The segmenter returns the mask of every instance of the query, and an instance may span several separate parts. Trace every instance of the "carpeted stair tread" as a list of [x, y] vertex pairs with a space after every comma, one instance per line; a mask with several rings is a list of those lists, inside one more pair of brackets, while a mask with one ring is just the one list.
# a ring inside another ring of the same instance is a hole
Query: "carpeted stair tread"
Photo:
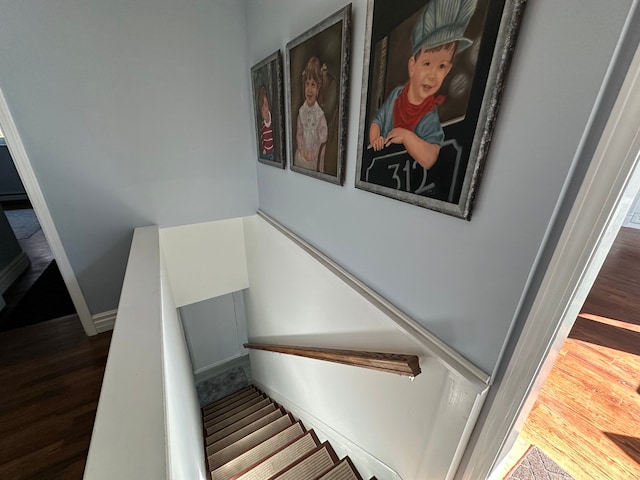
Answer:
[[294, 424], [294, 418], [289, 414], [281, 417], [270, 423], [212, 454], [208, 456], [208, 460], [209, 468], [213, 470], [223, 465], [238, 456], [244, 453], [276, 434], [284, 430], [288, 427]]
[[288, 480], [315, 479], [333, 467], [337, 463], [338, 459], [335, 453], [329, 444], [326, 442], [299, 460], [285, 471], [271, 478], [270, 480]]
[[301, 458], [316, 449], [319, 444], [319, 442], [313, 431], [309, 431], [301, 437], [264, 459], [258, 464], [250, 467], [233, 480], [263, 480], [271, 477], [284, 470]]
[[262, 393], [257, 392], [253, 394], [242, 398], [237, 401], [224, 406], [218, 410], [207, 414], [202, 418], [206, 424], [216, 420], [221, 419], [236, 413], [265, 397]]
[[207, 446], [206, 451], [208, 456], [225, 448], [240, 440], [244, 437], [249, 435], [270, 424], [281, 417], [285, 416], [285, 413], [281, 410], [277, 410], [270, 413], [225, 437]]
[[270, 399], [266, 398], [260, 402], [251, 406], [244, 410], [233, 416], [220, 421], [209, 427], [205, 426], [206, 436], [211, 435], [233, 424], [239, 420], [244, 418], [247, 416], [252, 414], [273, 403]]
[[351, 462], [349, 458], [345, 458], [336, 465], [329, 471], [317, 479], [320, 480], [363, 480], [361, 476], [357, 472], [355, 468]]
[[298, 421], [286, 429], [225, 464], [211, 471], [212, 480], [228, 480], [238, 473], [250, 466], [255, 464], [288, 443], [301, 436], [305, 433], [302, 423]]
[[250, 385], [227, 395], [202, 406], [202, 412], [210, 409], [214, 409], [219, 406], [234, 400], [242, 396], [257, 390], [255, 386]]
[[270, 400], [261, 394], [260, 396], [247, 400], [245, 403], [225, 412], [223, 414], [211, 417], [206, 417], [203, 419], [205, 428], [208, 428], [229, 418], [234, 417], [238, 414], [243, 412], [248, 409], [265, 401], [265, 400], [269, 401]]
[[205, 444], [207, 447], [219, 440], [250, 424], [259, 419], [279, 409], [275, 404], [271, 403], [256, 412], [246, 416], [226, 427], [206, 437]]
[[250, 386], [242, 389], [234, 393], [206, 405], [202, 407], [203, 417], [210, 413], [223, 406], [236, 401], [240, 399], [257, 391], [255, 387]]

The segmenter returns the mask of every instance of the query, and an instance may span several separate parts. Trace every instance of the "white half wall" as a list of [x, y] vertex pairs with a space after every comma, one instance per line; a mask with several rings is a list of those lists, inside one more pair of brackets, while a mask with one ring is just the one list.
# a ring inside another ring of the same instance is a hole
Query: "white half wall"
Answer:
[[193, 369], [182, 324], [172, 296], [171, 283], [162, 252], [160, 269], [162, 312], [162, 339], [165, 409], [165, 419], [167, 431], [168, 479], [179, 480], [183, 479], [208, 480], [202, 447], [204, 443], [199, 403], [194, 378], [192, 374]]
[[84, 476], [88, 480], [112, 479], [133, 480], [184, 479], [205, 480], [207, 476], [204, 457], [201, 418], [189, 356], [184, 335], [171, 290], [169, 277], [161, 255], [158, 226], [135, 229], [98, 406]]
[[159, 268], [160, 256], [157, 227], [146, 227], [135, 230], [118, 310], [118, 318], [113, 333], [84, 474], [85, 480], [118, 479], [165, 479], [169, 468], [166, 452], [165, 404], [163, 382], [162, 321]]
[[319, 435], [330, 439], [340, 454], [349, 454], [365, 478], [375, 474], [379, 480], [403, 479], [452, 478], [487, 388], [482, 382], [472, 382], [444, 364], [380, 310], [300, 247], [260, 217], [248, 217], [244, 219], [248, 270], [252, 287], [244, 292], [250, 341], [256, 342], [371, 350], [419, 355], [422, 373], [414, 379], [314, 360], [259, 351], [251, 351], [252, 375], [256, 383], [311, 427], [319, 430]]
[[160, 240], [172, 286], [175, 304], [179, 307], [248, 288], [248, 282], [244, 244], [244, 232], [241, 218], [223, 220], [169, 228], [160, 229]]

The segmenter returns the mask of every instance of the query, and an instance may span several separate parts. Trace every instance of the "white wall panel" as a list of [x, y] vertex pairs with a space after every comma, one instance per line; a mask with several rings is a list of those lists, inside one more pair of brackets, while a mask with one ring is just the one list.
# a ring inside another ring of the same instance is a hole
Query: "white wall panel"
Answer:
[[[241, 342], [246, 341], [246, 326], [241, 326], [245, 322], [242, 316], [245, 312], [236, 313], [236, 302], [234, 293], [225, 295], [182, 307], [180, 313], [185, 331], [195, 374], [199, 374], [209, 369], [241, 355], [244, 350]], [[243, 299], [240, 294], [239, 299]]]
[[[336, 431], [345, 453], [352, 451], [365, 475], [375, 475], [381, 480], [394, 479], [393, 470], [403, 479], [426, 478], [448, 479], [464, 446], [468, 429], [473, 425], [475, 410], [483, 397], [484, 387], [469, 382], [446, 367], [388, 317], [297, 245], [260, 217], [244, 219], [248, 267], [252, 287], [244, 292], [250, 341], [259, 342], [281, 342], [286, 344], [373, 350], [415, 354], [420, 357], [422, 372], [412, 381], [406, 377], [324, 362], [265, 352], [251, 351], [252, 375], [257, 383], [274, 394], [329, 438]], [[389, 468], [384, 468], [372, 459], [377, 459]], [[363, 449], [369, 455], [359, 455]]]
[[172, 285], [175, 303], [179, 307], [247, 288], [248, 282], [244, 244], [244, 235], [242, 219], [237, 218], [162, 229], [160, 233], [161, 243]]

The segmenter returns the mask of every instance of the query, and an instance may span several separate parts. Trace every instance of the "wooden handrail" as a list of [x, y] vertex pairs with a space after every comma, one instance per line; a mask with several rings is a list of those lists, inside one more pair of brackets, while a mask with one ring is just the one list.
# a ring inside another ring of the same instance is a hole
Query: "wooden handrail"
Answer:
[[315, 359], [392, 373], [414, 377], [421, 373], [418, 356], [376, 352], [346, 350], [310, 347], [275, 345], [246, 343], [244, 348], [261, 350]]

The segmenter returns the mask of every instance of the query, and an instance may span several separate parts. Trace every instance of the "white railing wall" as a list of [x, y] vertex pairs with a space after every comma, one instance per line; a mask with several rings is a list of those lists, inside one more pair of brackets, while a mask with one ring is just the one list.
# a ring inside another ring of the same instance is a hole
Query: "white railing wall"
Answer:
[[100, 397], [84, 478], [88, 480], [115, 479], [155, 480], [168, 478], [206, 480], [200, 415], [189, 357], [160, 247], [159, 227], [136, 228], [133, 239]]

